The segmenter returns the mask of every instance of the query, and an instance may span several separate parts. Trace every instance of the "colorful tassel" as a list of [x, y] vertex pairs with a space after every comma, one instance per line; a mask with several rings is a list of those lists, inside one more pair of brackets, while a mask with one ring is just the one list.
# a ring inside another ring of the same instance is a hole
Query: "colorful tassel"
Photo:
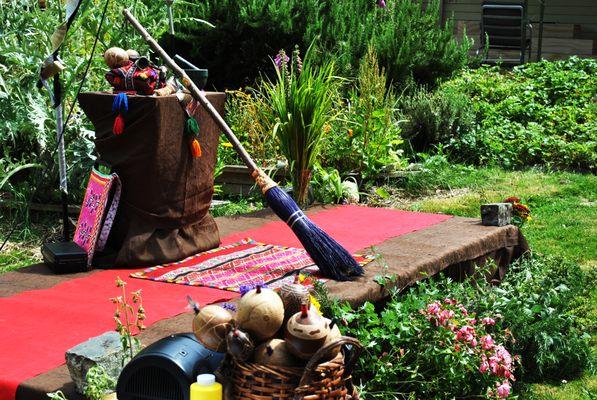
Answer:
[[191, 141], [191, 153], [193, 157], [194, 158], [198, 158], [202, 156], [202, 150], [199, 142], [196, 138]]
[[119, 135], [123, 133], [125, 126], [124, 120], [124, 116], [128, 111], [128, 99], [125, 93], [119, 93], [114, 99], [112, 107], [112, 111], [118, 113], [115, 119], [113, 127], [113, 134]]
[[196, 120], [193, 118], [187, 118], [185, 126], [185, 135], [189, 136], [193, 136], [198, 134], [199, 132], [199, 127]]
[[119, 135], [123, 133], [125, 125], [124, 123], [124, 119], [122, 115], [123, 114], [118, 114], [115, 119], [113, 127], [113, 133], [117, 135]]
[[193, 158], [198, 158], [202, 156], [202, 150], [199, 142], [197, 138], [199, 131], [199, 127], [196, 120], [193, 118], [187, 118], [184, 129], [184, 135], [190, 139], [190, 150]]

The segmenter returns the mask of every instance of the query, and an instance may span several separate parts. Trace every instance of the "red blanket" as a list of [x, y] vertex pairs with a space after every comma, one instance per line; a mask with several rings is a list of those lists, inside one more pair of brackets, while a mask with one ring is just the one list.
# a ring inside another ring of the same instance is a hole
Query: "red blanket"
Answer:
[[[10, 400], [14, 398], [19, 383], [63, 364], [65, 351], [79, 343], [114, 328], [112, 317], [115, 308], [108, 299], [118, 294], [114, 282], [117, 276], [125, 277], [142, 269], [128, 270], [109, 270], [93, 273], [88, 276], [64, 282], [48, 289], [24, 292], [7, 298], [0, 298], [0, 323], [3, 328], [0, 332], [0, 400]], [[326, 210], [310, 215], [313, 221], [324, 229], [350, 251], [355, 252], [397, 236], [424, 228], [445, 221], [450, 216], [351, 206], [344, 206]], [[190, 295], [199, 303], [204, 304], [232, 299], [236, 293], [211, 288], [174, 285], [128, 278], [128, 290], [142, 289], [147, 318], [146, 326], [186, 311], [185, 295]], [[259, 227], [230, 235], [223, 239], [224, 246], [248, 236], [262, 242], [287, 246], [300, 247], [300, 243], [283, 222], [271, 222]]]

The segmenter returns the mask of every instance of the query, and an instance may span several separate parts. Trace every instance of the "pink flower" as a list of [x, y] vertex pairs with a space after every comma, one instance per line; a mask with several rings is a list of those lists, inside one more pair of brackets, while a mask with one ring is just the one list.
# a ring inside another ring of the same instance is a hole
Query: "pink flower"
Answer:
[[504, 381], [502, 384], [497, 387], [497, 393], [499, 398], [505, 398], [509, 396], [511, 388], [509, 383], [508, 381]]
[[485, 325], [495, 325], [495, 321], [494, 319], [489, 317], [486, 317], [482, 319], [482, 323]]
[[480, 339], [480, 341], [482, 349], [487, 350], [491, 350], [494, 346], [494, 341], [490, 335], [488, 334], [489, 335], [482, 336]]
[[456, 339], [459, 341], [463, 341], [468, 342], [475, 346], [477, 342], [475, 336], [476, 335], [475, 330], [473, 327], [466, 325], [457, 330]]
[[439, 301], [435, 301], [427, 306], [427, 311], [428, 313], [433, 315], [437, 315], [441, 309], [441, 304]]
[[377, 2], [377, 6], [381, 8], [386, 8], [386, 4], [385, 0], [378, 0]]
[[487, 361], [486, 355], [485, 357], [483, 354], [481, 364], [479, 370], [482, 373], [486, 373], [489, 369], [489, 364]]
[[461, 304], [458, 305], [458, 306], [461, 311], [464, 314], [462, 315], [468, 316], [468, 312], [465, 307]]
[[452, 305], [456, 304], [456, 300], [455, 299], [445, 298], [444, 301], [445, 304]]
[[438, 317], [441, 325], [447, 325], [448, 320], [452, 319], [453, 318], [455, 314], [454, 311], [450, 310], [441, 310]]

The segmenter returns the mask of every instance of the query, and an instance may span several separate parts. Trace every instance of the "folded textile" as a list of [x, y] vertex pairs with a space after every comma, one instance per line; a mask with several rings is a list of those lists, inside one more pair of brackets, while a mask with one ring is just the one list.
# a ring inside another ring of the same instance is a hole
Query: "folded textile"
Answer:
[[[242, 286], [251, 286], [257, 284], [265, 284], [274, 289], [280, 287], [285, 283], [293, 280], [297, 273], [307, 273], [317, 279], [323, 279], [319, 274], [319, 270], [304, 249], [274, 245], [257, 242], [248, 238], [232, 244], [197, 254], [178, 262], [152, 267], [130, 275], [135, 278], [195, 286], [203, 286], [231, 291], [240, 292]], [[363, 266], [372, 261], [375, 256], [367, 255], [355, 255], [355, 259]]]

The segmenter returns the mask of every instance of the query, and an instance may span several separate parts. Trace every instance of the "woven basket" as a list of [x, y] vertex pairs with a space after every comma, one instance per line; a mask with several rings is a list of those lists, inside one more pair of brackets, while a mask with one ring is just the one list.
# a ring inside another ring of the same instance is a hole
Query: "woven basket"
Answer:
[[[246, 362], [237, 362], [230, 357], [225, 362], [225, 375], [229, 381], [227, 399], [250, 400], [304, 400], [335, 399], [358, 400], [358, 395], [352, 383], [351, 372], [361, 351], [362, 346], [358, 340], [348, 337], [341, 337], [336, 341], [324, 347], [314, 354], [305, 368], [292, 368], [273, 366], [268, 366]], [[329, 361], [321, 362], [330, 351], [342, 345], [342, 350], [336, 357]]]

